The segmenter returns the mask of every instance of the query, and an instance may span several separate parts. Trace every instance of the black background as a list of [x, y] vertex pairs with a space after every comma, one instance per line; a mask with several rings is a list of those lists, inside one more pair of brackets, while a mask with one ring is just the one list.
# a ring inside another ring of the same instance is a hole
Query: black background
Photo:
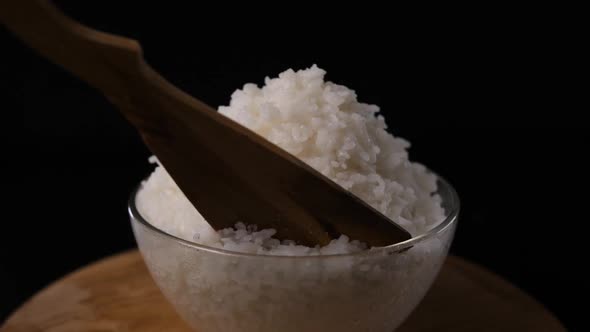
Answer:
[[[147, 61], [173, 83], [213, 106], [226, 105], [232, 92], [247, 82], [262, 83], [265, 76], [275, 76], [286, 68], [303, 69], [315, 63], [328, 71], [327, 79], [355, 89], [361, 101], [380, 105], [392, 132], [411, 141], [410, 158], [425, 164], [452, 182], [462, 198], [463, 210], [452, 252], [487, 267], [528, 292], [553, 312], [571, 330], [584, 330], [583, 307], [573, 303], [588, 293], [587, 253], [589, 166], [589, 125], [579, 114], [589, 110], [581, 97], [588, 85], [579, 84], [581, 45], [555, 30], [551, 20], [519, 25], [509, 19], [480, 21], [479, 15], [461, 24], [454, 20], [428, 25], [422, 20], [398, 21], [400, 15], [383, 17], [356, 7], [349, 13], [318, 14], [313, 7], [287, 10], [276, 4], [272, 13], [253, 17], [230, 5], [196, 9], [156, 5], [137, 11], [101, 2], [58, 2], [71, 17], [95, 28], [139, 39]], [[5, 201], [0, 244], [0, 321], [35, 292], [69, 272], [88, 263], [135, 246], [126, 212], [126, 202], [132, 189], [149, 173], [148, 152], [134, 130], [101, 95], [21, 44], [5, 30], [0, 30], [3, 59], [1, 63], [3, 111], [2, 139], [5, 153], [1, 156]]]

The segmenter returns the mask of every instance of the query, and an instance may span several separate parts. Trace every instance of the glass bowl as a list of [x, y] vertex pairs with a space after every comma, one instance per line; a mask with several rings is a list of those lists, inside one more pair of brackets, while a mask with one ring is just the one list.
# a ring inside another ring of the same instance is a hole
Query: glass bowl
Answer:
[[351, 332], [369, 331], [374, 332], [392, 332], [403, 322], [423, 298], [436, 277], [447, 255], [456, 227], [459, 209], [459, 199], [454, 189], [444, 180], [438, 177], [438, 193], [441, 197], [447, 217], [428, 232], [403, 242], [352, 254], [316, 256], [271, 256], [231, 252], [186, 241], [161, 231], [142, 218], [135, 205], [135, 192], [131, 197], [129, 209], [133, 231], [141, 253], [155, 282], [183, 319], [196, 330], [202, 332], [324, 332], [328, 331]]

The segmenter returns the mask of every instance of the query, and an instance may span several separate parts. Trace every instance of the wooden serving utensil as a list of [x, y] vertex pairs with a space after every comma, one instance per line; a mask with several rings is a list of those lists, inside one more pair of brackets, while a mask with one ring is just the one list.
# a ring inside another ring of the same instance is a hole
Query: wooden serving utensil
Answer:
[[148, 148], [155, 154], [189, 200], [215, 229], [233, 226], [237, 221], [276, 229], [278, 238], [293, 240], [304, 245], [327, 244], [331, 238], [344, 234], [374, 246], [385, 246], [411, 238], [408, 232], [362, 201], [301, 161], [253, 132], [218, 113], [209, 106], [181, 91], [156, 73], [143, 59], [141, 48], [137, 41], [97, 31], [79, 24], [64, 15], [47, 0], [1, 0], [0, 5], [0, 20], [10, 30], [27, 44], [102, 92], [138, 130]]

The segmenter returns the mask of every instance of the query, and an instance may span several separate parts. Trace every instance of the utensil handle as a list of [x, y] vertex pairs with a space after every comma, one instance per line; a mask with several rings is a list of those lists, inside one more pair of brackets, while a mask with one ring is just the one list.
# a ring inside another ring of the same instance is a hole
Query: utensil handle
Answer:
[[48, 0], [1, 0], [0, 5], [0, 22], [31, 47], [80, 78], [109, 96], [118, 95], [121, 90], [125, 91], [125, 82], [128, 81], [129, 75], [136, 76], [140, 75], [143, 60], [141, 48], [138, 42], [134, 40], [97, 31], [82, 25], [65, 16]]
[[[141, 47], [137, 41], [131, 39], [94, 30], [78, 23], [66, 16], [48, 0], [0, 0], [0, 22], [10, 30], [25, 43], [52, 61], [99, 90], [113, 103], [140, 132], [144, 138], [147, 132], [160, 136], [165, 135], [162, 131], [163, 124], [169, 116], [170, 108], [165, 107], [170, 98], [189, 106], [193, 112], [199, 112], [203, 117], [200, 125], [207, 126], [211, 121], [227, 122], [209, 106], [187, 94], [168, 82], [149, 66], [143, 59]], [[158, 103], [163, 107], [154, 107], [145, 103]]]

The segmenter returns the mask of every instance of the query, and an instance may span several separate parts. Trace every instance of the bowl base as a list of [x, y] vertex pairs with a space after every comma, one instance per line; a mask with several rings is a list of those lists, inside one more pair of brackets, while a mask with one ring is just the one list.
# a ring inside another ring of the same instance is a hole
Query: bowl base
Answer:
[[[189, 332], [193, 331], [179, 317], [152, 280], [138, 251], [134, 250], [110, 257], [90, 265], [67, 276], [41, 291], [11, 315], [1, 328], [0, 332], [29, 332], [50, 330], [56, 332], [101, 331], [157, 332], [161, 331], [178, 332]], [[516, 287], [484, 269], [457, 257], [449, 256], [432, 288], [418, 307], [397, 332], [414, 332], [438, 330], [438, 326], [443, 330], [491, 332], [496, 331], [532, 331], [565, 332], [565, 328], [541, 305]]]

